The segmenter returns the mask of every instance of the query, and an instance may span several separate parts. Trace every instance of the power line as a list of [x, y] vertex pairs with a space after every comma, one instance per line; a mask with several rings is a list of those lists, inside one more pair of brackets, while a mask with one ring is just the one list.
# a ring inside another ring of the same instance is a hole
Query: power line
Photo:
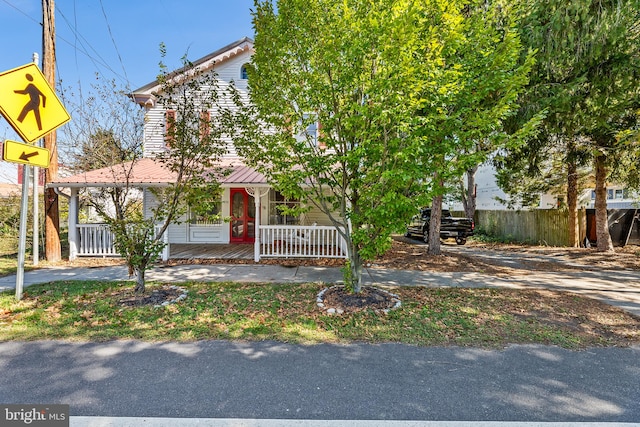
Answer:
[[[88, 40], [77, 30], [77, 26], [71, 24], [71, 23], [59, 7], [56, 9], [65, 22], [68, 27], [74, 35], [76, 41], [80, 43], [82, 49], [78, 48], [77, 46], [61, 38], [66, 43], [72, 47], [77, 52], [79, 52], [91, 60], [98, 70], [98, 72], [103, 78], [107, 78], [99, 71], [100, 66], [106, 69], [125, 82], [128, 83], [128, 79], [117, 72], [109, 66], [107, 62], [96, 49], [92, 47]], [[90, 49], [97, 57], [97, 58], [88, 52]]]
[[7, 0], [2, 0], [3, 2], [17, 11], [29, 19], [40, 25], [42, 25], [40, 21], [35, 19], [25, 12], [23, 11], [19, 8], [11, 3]]
[[[129, 85], [129, 81], [125, 71], [125, 76], [123, 76], [110, 67], [106, 61], [77, 30], [77, 25], [71, 24], [65, 15], [58, 6], [56, 10], [64, 20], [67, 26], [74, 35], [76, 42], [80, 41], [80, 48], [77, 43], [72, 43], [59, 35], [56, 35], [56, 39], [60, 40], [72, 48], [76, 56], [76, 68], [77, 66], [77, 54], [78, 52], [88, 58], [94, 65], [101, 76], [106, 79], [100, 69], [103, 68], [111, 72], [119, 79]], [[7, 5], [37, 24], [42, 28], [42, 22], [34, 18], [24, 11], [7, 0], [0, 0]], [[122, 63], [119, 52], [118, 51], [118, 56], [122, 65]], [[90, 49], [95, 55], [95, 56], [88, 52]], [[59, 75], [60, 75], [59, 70], [57, 70]]]
[[117, 55], [123, 71], [125, 78], [127, 82], [127, 87], [130, 87], [130, 85], [124, 64], [112, 32], [103, 4], [102, 0], [99, 0], [101, 8], [107, 27], [109, 34]]

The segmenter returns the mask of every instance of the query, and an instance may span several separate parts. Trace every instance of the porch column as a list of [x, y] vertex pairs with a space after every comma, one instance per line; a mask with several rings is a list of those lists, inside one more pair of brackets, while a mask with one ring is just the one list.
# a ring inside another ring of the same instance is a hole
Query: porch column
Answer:
[[71, 192], [68, 209], [68, 231], [69, 253], [69, 260], [74, 260], [77, 258], [79, 241], [78, 219], [79, 215], [78, 208], [79, 205], [78, 200], [78, 188], [71, 188]]
[[170, 256], [170, 244], [168, 236], [169, 234], [169, 230], [167, 229], [163, 235], [163, 241], [165, 245], [162, 252], [162, 261], [164, 262], [168, 261], [168, 260]]
[[254, 261], [259, 263], [260, 259], [260, 221], [261, 199], [261, 193], [259, 189], [255, 188], [253, 192], [254, 193], [255, 211], [255, 228], [254, 251]]

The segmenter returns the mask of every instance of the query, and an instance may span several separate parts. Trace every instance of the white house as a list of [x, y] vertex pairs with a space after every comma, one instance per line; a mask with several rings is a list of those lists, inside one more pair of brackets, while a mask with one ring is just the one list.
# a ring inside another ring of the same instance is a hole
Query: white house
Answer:
[[[476, 185], [476, 208], [479, 210], [509, 210], [507, 205], [499, 201], [499, 199], [507, 199], [507, 195], [499, 187], [495, 177], [495, 170], [493, 166], [489, 164], [484, 164], [479, 167], [475, 177]], [[635, 209], [640, 208], [640, 195], [637, 193], [614, 183], [609, 183], [607, 187], [607, 205], [608, 209]], [[579, 194], [578, 199], [579, 208], [594, 209], [595, 197], [595, 191], [593, 187], [586, 189]], [[555, 209], [558, 205], [557, 197], [549, 193], [541, 194], [539, 204], [534, 208], [539, 209]], [[464, 206], [459, 202], [450, 202], [448, 208], [455, 211], [462, 211]]]
[[[343, 243], [336, 230], [325, 215], [314, 209], [299, 217], [287, 217], [278, 209], [278, 205], [296, 203], [283, 197], [271, 187], [264, 176], [246, 165], [236, 152], [233, 142], [228, 142], [226, 155], [222, 158], [222, 165], [230, 168], [232, 172], [221, 180], [223, 193], [218, 205], [220, 217], [227, 220], [207, 221], [191, 212], [169, 227], [164, 237], [167, 246], [163, 258], [174, 257], [174, 248], [191, 248], [189, 256], [198, 257], [198, 250], [204, 251], [213, 245], [242, 245], [253, 248], [253, 257], [256, 261], [263, 257], [344, 257]], [[144, 158], [134, 164], [122, 165], [119, 178], [111, 167], [60, 179], [49, 186], [70, 189], [69, 218], [70, 259], [80, 256], [117, 255], [113, 247], [113, 237], [104, 224], [78, 224], [78, 196], [80, 188], [122, 186], [127, 169], [132, 168], [128, 184], [143, 189], [143, 208], [146, 215], [155, 202], [149, 188], [165, 186], [174, 180], [173, 175], [162, 167], [161, 163], [154, 160], [154, 156], [166, 147], [164, 132], [167, 110], [155, 102], [154, 92], [160, 90], [160, 85], [156, 80], [132, 92], [133, 100], [145, 109], [144, 140]], [[220, 49], [194, 62], [198, 68], [205, 70], [215, 69], [221, 87], [232, 83], [242, 92], [247, 92], [247, 79], [246, 66], [253, 52], [253, 40], [244, 38]]]

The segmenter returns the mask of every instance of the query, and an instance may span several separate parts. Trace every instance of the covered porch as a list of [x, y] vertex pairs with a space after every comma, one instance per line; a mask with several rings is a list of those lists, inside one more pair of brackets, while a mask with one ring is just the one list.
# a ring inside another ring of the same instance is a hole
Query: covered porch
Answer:
[[[163, 260], [197, 258], [252, 259], [257, 262], [262, 258], [346, 258], [346, 243], [337, 228], [326, 225], [319, 225], [314, 221], [303, 221], [311, 225], [285, 224], [271, 225], [268, 202], [270, 187], [262, 175], [235, 159], [235, 164], [229, 164], [233, 171], [225, 177], [222, 186], [227, 189], [222, 201], [222, 216], [227, 218], [211, 224], [191, 223], [185, 221], [180, 224], [172, 224], [162, 237], [166, 246], [161, 256]], [[162, 165], [149, 158], [143, 158], [133, 164], [122, 165], [122, 171], [116, 166], [63, 178], [57, 182], [49, 184], [60, 192], [61, 188], [70, 189], [70, 194], [65, 194], [69, 199], [69, 258], [119, 256], [115, 248], [113, 234], [105, 223], [79, 223], [80, 190], [93, 187], [114, 187], [128, 185], [142, 189], [169, 185], [175, 177], [163, 169]], [[237, 198], [240, 202], [239, 209], [233, 208]]]

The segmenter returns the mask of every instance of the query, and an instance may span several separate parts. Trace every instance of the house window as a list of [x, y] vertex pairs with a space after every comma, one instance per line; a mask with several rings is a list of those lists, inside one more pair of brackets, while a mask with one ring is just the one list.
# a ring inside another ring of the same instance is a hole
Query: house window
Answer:
[[624, 190], [622, 189], [616, 189], [615, 192], [615, 196], [614, 194], [615, 199], [623, 199], [624, 197]]
[[607, 199], [610, 200], [614, 198], [614, 190], [612, 189], [608, 189], [607, 192]]
[[299, 215], [294, 215], [290, 212], [286, 211], [290, 209], [300, 207], [300, 201], [285, 198], [280, 192], [272, 190], [269, 194], [269, 225], [290, 225], [299, 224]]
[[193, 225], [222, 225], [221, 207], [221, 203], [220, 199], [215, 201], [212, 201], [201, 203], [196, 206], [191, 206], [189, 210], [189, 222]]
[[317, 116], [314, 114], [304, 113], [302, 119], [299, 124], [302, 129], [299, 135], [312, 145], [317, 145], [318, 141], [318, 136], [319, 124], [317, 121]]
[[209, 136], [210, 132], [210, 126], [211, 116], [210, 111], [206, 110], [202, 110], [200, 114], [200, 137], [201, 141], [206, 139]]
[[248, 78], [248, 66], [247, 64], [243, 64], [240, 70], [240, 79], [247, 80]]
[[165, 113], [165, 141], [166, 145], [170, 145], [170, 144], [174, 139], [174, 132], [177, 115], [175, 110], [167, 110]]
[[595, 200], [596, 196], [596, 194], [595, 190], [592, 190], [591, 193], [591, 200]]

